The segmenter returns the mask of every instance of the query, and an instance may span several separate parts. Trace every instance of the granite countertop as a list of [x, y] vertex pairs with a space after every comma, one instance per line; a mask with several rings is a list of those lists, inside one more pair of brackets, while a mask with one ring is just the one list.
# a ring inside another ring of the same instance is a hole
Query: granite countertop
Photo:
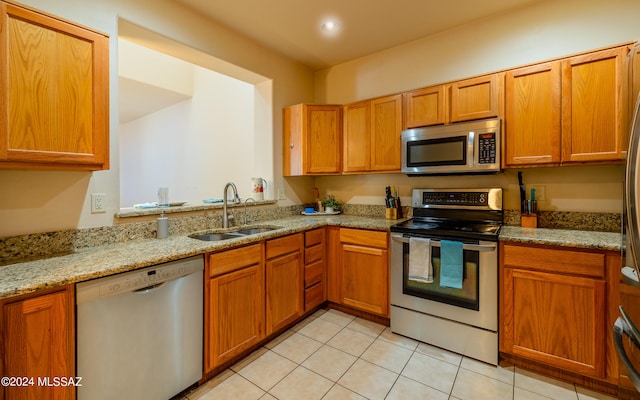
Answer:
[[329, 225], [356, 228], [388, 231], [391, 225], [396, 224], [398, 220], [341, 215], [329, 216], [293, 217], [256, 223], [248, 226], [278, 226], [275, 230], [234, 239], [214, 242], [203, 241], [191, 238], [186, 235], [173, 235], [166, 239], [148, 239], [80, 249], [71, 254], [2, 266], [0, 277], [0, 299], [67, 284], [79, 282], [180, 259], [213, 251], [218, 251], [258, 241]]
[[[262, 221], [248, 226], [278, 226], [275, 230], [239, 238], [215, 242], [202, 241], [183, 235], [173, 235], [166, 239], [142, 239], [134, 241], [80, 249], [71, 254], [2, 266], [0, 277], [0, 299], [44, 289], [88, 280], [210, 252], [223, 250], [258, 241], [330, 225], [361, 229], [388, 231], [391, 226], [402, 221], [347, 215], [330, 216], [290, 217], [281, 219]], [[620, 251], [622, 242], [620, 233], [594, 232], [554, 229], [536, 229], [505, 226], [501, 230], [500, 239], [504, 241]]]
[[574, 230], [558, 229], [530, 228], [522, 228], [518, 226], [502, 226], [500, 234], [500, 240], [505, 241], [534, 244], [562, 246], [578, 248], [617, 251], [621, 251], [622, 245], [622, 237], [621, 233], [609, 232], [601, 232]]

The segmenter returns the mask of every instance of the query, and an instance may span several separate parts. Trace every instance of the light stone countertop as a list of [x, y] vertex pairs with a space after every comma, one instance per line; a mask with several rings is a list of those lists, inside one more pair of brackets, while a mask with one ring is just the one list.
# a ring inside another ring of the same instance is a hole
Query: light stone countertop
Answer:
[[[166, 239], [145, 239], [122, 243], [80, 249], [71, 254], [32, 261], [7, 265], [0, 267], [0, 299], [44, 289], [93, 279], [215, 251], [223, 250], [259, 241], [329, 225], [361, 229], [388, 231], [391, 226], [401, 221], [345, 215], [300, 217], [299, 216], [260, 222], [248, 226], [279, 226], [275, 230], [239, 238], [215, 242], [202, 241], [183, 235], [173, 235]], [[503, 226], [499, 239], [508, 241], [535, 244], [552, 245], [620, 251], [622, 242], [620, 233], [594, 232], [553, 229], [531, 229], [512, 226]]]
[[[388, 231], [390, 226], [400, 221], [343, 215], [329, 216], [292, 217], [269, 221], [262, 221], [247, 226], [279, 226], [275, 230], [239, 238], [214, 242], [197, 240], [184, 235], [174, 235], [164, 239], [145, 239], [122, 243], [80, 249], [71, 254], [20, 263], [11, 264], [0, 267], [0, 299], [44, 289], [93, 279], [202, 254], [208, 252], [224, 250], [258, 241], [330, 225], [355, 228]], [[224, 231], [222, 228], [215, 231]]]
[[558, 229], [530, 228], [524, 228], [517, 226], [502, 226], [500, 234], [500, 240], [514, 242], [531, 244], [550, 245], [589, 249], [607, 250], [614, 251], [621, 251], [622, 247], [622, 237], [621, 233], [613, 232], [601, 232], [574, 230]]

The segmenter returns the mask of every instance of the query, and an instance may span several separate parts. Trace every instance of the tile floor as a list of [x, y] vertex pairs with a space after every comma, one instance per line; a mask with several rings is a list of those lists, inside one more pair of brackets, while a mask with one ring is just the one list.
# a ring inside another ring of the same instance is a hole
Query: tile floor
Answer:
[[577, 400], [614, 398], [567, 383], [551, 379], [514, 367], [494, 367], [393, 333], [387, 327], [334, 310], [320, 310], [212, 380], [183, 396], [183, 400], [268, 399], [322, 400], [345, 399], [458, 399], [462, 400], [499, 399], [530, 400], [553, 399], [570, 399]]

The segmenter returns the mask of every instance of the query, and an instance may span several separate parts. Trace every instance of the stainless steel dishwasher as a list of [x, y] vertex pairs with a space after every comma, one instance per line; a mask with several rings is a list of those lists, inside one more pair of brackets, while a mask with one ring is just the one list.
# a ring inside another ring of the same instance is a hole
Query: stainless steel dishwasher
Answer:
[[82, 386], [77, 388], [77, 400], [123, 399], [150, 400], [169, 399], [202, 378], [203, 340], [203, 276], [204, 262], [201, 256], [158, 265], [82, 283], [76, 284], [77, 324], [77, 375], [82, 377]]

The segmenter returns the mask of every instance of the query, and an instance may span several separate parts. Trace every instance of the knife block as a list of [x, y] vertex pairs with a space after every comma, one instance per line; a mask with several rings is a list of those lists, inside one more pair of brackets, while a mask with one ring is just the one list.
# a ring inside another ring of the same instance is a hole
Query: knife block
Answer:
[[526, 228], [537, 228], [537, 214], [522, 214], [521, 217], [521, 227]]

